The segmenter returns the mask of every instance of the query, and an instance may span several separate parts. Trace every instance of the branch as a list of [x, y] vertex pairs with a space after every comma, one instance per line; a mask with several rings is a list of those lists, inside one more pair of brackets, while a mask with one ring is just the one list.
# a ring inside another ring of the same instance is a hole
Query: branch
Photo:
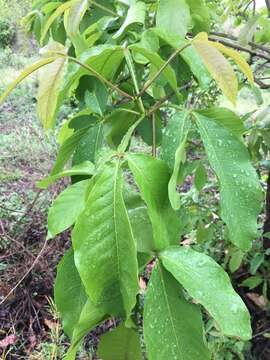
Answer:
[[211, 36], [210, 35], [209, 40], [222, 43], [222, 44], [227, 46], [236, 50], [242, 51], [248, 53], [253, 56], [264, 59], [270, 62], [270, 55], [267, 55], [261, 52], [256, 51], [245, 47], [241, 45], [234, 43], [231, 42], [231, 41], [224, 38], [220, 38], [215, 36]]
[[159, 78], [159, 77], [162, 73], [172, 61], [175, 57], [192, 44], [190, 43], [188, 43], [186, 44], [180, 48], [176, 49], [174, 52], [163, 65], [153, 77], [153, 78], [146, 82], [146, 83], [143, 88], [138, 95], [138, 97], [141, 97], [153, 83], [155, 80]]
[[[233, 40], [234, 41], [238, 41], [237, 37], [233, 36], [233, 35], [220, 32], [211, 32], [210, 35], [211, 35], [224, 38], [227, 39]], [[259, 49], [266, 52], [270, 54], [270, 48], [266, 46], [259, 44], [257, 44], [251, 41], [248, 42], [248, 43], [251, 47]]]
[[[176, 93], [174, 91], [170, 93], [162, 98], [158, 101], [151, 107], [147, 113], [147, 116], [149, 116], [153, 114], [155, 112], [167, 101]], [[187, 89], [191, 87], [193, 82], [192, 80], [186, 84], [182, 86], [179, 90], [179, 92]]]
[[116, 85], [111, 82], [104, 77], [89, 65], [83, 63], [77, 59], [73, 57], [67, 55], [61, 52], [55, 51], [49, 51], [49, 53], [57, 54], [58, 55], [62, 57], [64, 57], [73, 62], [79, 65], [85, 69], [100, 80], [100, 81], [104, 83], [112, 89], [122, 95], [122, 96], [127, 98], [131, 100], [134, 100], [133, 96], [129, 95], [129, 94], [122, 90]]

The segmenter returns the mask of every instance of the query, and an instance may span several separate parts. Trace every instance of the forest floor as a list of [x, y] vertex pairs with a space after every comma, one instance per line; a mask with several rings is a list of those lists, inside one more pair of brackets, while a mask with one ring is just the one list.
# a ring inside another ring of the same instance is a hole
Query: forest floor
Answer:
[[[5, 103], [0, 108], [0, 141], [1, 145], [0, 162], [0, 303], [5, 300], [0, 306], [0, 354], [3, 359], [35, 359], [46, 360], [61, 359], [69, 341], [62, 333], [59, 319], [53, 303], [53, 286], [57, 264], [63, 253], [69, 245], [69, 232], [65, 233], [49, 243], [46, 242], [46, 223], [47, 211], [52, 201], [65, 185], [64, 181], [50, 187], [49, 191], [39, 191], [35, 183], [47, 174], [52, 166], [57, 149], [55, 132], [45, 136], [36, 116], [36, 102], [35, 97], [37, 85], [36, 75], [34, 75], [15, 90]], [[224, 353], [224, 357], [214, 359], [270, 360], [270, 322], [265, 307], [262, 287], [248, 292], [240, 285], [250, 272], [246, 264], [231, 275], [235, 286], [247, 304], [252, 314], [254, 329], [254, 338], [252, 343], [245, 344], [227, 339], [220, 352]], [[15, 54], [10, 51], [0, 51], [0, 93], [25, 65], [35, 61], [34, 57], [27, 54]], [[82, 351], [78, 359], [90, 359], [97, 340], [97, 334], [92, 334], [87, 350]], [[212, 241], [205, 247], [215, 258], [221, 249], [220, 259], [225, 253], [223, 248], [215, 247]], [[61, 116], [63, 120], [70, 110], [69, 106], [64, 106]], [[252, 255], [254, 260], [260, 251]], [[210, 247], [217, 249], [216, 254]]]

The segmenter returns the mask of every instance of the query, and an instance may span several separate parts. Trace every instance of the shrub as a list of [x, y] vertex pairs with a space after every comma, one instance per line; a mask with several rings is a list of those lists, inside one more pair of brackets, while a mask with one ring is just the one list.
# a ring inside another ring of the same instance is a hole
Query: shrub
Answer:
[[6, 48], [6, 47], [11, 45], [14, 43], [16, 36], [16, 29], [14, 25], [10, 22], [6, 20], [0, 20], [0, 47], [2, 48]]

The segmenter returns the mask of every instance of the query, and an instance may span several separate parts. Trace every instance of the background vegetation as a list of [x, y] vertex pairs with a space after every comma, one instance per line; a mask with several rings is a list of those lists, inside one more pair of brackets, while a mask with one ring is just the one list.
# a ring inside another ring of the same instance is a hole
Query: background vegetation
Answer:
[[[57, 135], [60, 125], [76, 108], [77, 103], [72, 101], [64, 105], [55, 132], [45, 137], [36, 115], [36, 100], [34, 96], [37, 83], [35, 74], [13, 93], [6, 103], [0, 107], [0, 139], [1, 147], [0, 164], [1, 168], [0, 181], [0, 296], [5, 297], [20, 280], [23, 274], [34, 268], [9, 296], [8, 301], [0, 308], [0, 349], [3, 359], [60, 359], [69, 342], [63, 334], [58, 316], [51, 298], [56, 266], [63, 252], [69, 246], [68, 233], [62, 235], [43, 250], [43, 246], [46, 234], [46, 210], [51, 202], [66, 184], [66, 180], [50, 188], [50, 192], [37, 190], [35, 184], [52, 166], [58, 146]], [[212, 256], [228, 270], [235, 287], [245, 300], [251, 312], [254, 328], [254, 338], [249, 342], [240, 342], [219, 337], [212, 328], [212, 323], [208, 324], [208, 336], [213, 348], [220, 355], [215, 359], [270, 359], [269, 282], [269, 245], [263, 246], [263, 238], [268, 245], [268, 233], [262, 231], [265, 223], [266, 208], [262, 213], [260, 218], [261, 232], [251, 252], [245, 256], [226, 242], [226, 234], [221, 231], [219, 221], [215, 215], [218, 211], [218, 198], [216, 182], [206, 160], [202, 158], [202, 146], [195, 138], [192, 150], [188, 155], [195, 163], [200, 159], [209, 178], [202, 191], [198, 191], [195, 169], [189, 169], [187, 180], [180, 190], [189, 210], [185, 217], [189, 236], [184, 240], [188, 243], [196, 239], [199, 247]], [[270, 64], [258, 58], [250, 59], [256, 73], [257, 83], [263, 82], [262, 91], [252, 93], [243, 86], [236, 111], [241, 115], [254, 112], [253, 117], [247, 120], [249, 135], [246, 139], [263, 187], [267, 190], [268, 172], [270, 168], [269, 148], [261, 149], [265, 141], [269, 141], [269, 96], [269, 68]], [[27, 64], [33, 63], [37, 55], [32, 41], [24, 41], [23, 32], [20, 27], [20, 19], [29, 11], [30, 1], [10, 1], [0, 0], [0, 76], [0, 94]], [[231, 9], [233, 19], [228, 26], [235, 28], [240, 25], [245, 26], [253, 12], [252, 1], [244, 13], [238, 14], [236, 9]], [[230, 106], [214, 85], [213, 92], [209, 95], [198, 93], [199, 100], [207, 104], [212, 103]], [[80, 359], [90, 355], [97, 342], [97, 336], [104, 331], [100, 328], [88, 338], [86, 349], [81, 350]], [[1, 26], [8, 21], [10, 34], [5, 35]], [[145, 146], [139, 139], [133, 143], [134, 148], [141, 148]], [[108, 323], [105, 328], [113, 327], [115, 323]], [[13, 35], [13, 29], [16, 29], [17, 41]], [[269, 38], [265, 39], [264, 45], [269, 44]], [[141, 282], [147, 281], [147, 273]], [[36, 260], [42, 250], [41, 256]]]

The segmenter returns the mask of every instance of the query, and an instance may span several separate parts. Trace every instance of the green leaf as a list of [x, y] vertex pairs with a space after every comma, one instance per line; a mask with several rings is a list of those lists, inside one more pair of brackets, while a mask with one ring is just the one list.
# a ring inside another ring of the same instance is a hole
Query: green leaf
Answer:
[[[164, 64], [165, 62], [158, 54], [136, 44], [133, 45], [129, 46], [129, 47], [135, 55], [138, 54], [142, 55], [150, 61], [153, 66], [155, 71], [151, 74], [152, 78], [160, 69]], [[177, 80], [174, 72], [170, 65], [168, 65], [164, 70], [162, 73], [161, 77], [165, 78], [172, 88], [172, 89], [177, 90]]]
[[[138, 127], [137, 132], [141, 137], [146, 144], [150, 146], [154, 145], [153, 144], [153, 124], [151, 120], [149, 117], [145, 117]], [[156, 138], [156, 147], [160, 146], [162, 141], [163, 131], [162, 115], [158, 112], [156, 112], [155, 117]]]
[[[144, 48], [149, 51], [153, 53], [157, 53], [159, 49], [159, 41], [158, 37], [152, 29], [147, 29], [149, 30], [144, 31], [141, 37], [140, 41], [137, 45]], [[147, 58], [142, 55], [138, 53], [134, 53], [133, 55], [134, 59], [135, 62], [139, 64], [146, 64], [150, 61]]]
[[85, 162], [75, 166], [70, 169], [65, 170], [55, 174], [47, 177], [37, 182], [37, 186], [42, 189], [46, 189], [47, 187], [55, 182], [59, 179], [63, 177], [68, 177], [77, 175], [86, 176], [90, 176], [94, 174], [95, 173], [95, 169], [94, 165], [90, 162], [89, 161], [85, 161]]
[[94, 303], [99, 306], [106, 312], [112, 315], [126, 316], [128, 318], [136, 302], [136, 296], [138, 292], [138, 267], [136, 255], [136, 245], [122, 194], [123, 180], [123, 175], [119, 163], [114, 162], [106, 164], [98, 177], [89, 195], [85, 210], [79, 217], [74, 228], [72, 238], [75, 255], [75, 262], [87, 292]]
[[260, 276], [251, 276], [242, 282], [241, 285], [243, 287], [247, 287], [251, 290], [257, 287], [263, 283], [263, 278]]
[[103, 360], [142, 360], [142, 353], [140, 345], [140, 340], [137, 331], [133, 329], [128, 329], [123, 325], [119, 325], [115, 330], [108, 332], [100, 337], [100, 342], [98, 347], [97, 356]]
[[140, 118], [130, 127], [125, 135], [122, 140], [119, 146], [118, 147], [118, 152], [122, 153], [126, 151], [131, 140], [131, 138], [135, 130], [145, 117], [145, 115], [144, 115]]
[[137, 251], [143, 253], [150, 253], [154, 247], [153, 244], [153, 231], [152, 227], [147, 210], [146, 206], [137, 207], [132, 209], [128, 209], [128, 213], [130, 220], [133, 232], [134, 238], [137, 244]]
[[209, 32], [210, 28], [210, 21], [211, 23], [209, 8], [205, 4], [203, 0], [186, 0], [186, 1], [190, 8], [193, 26], [193, 34], [197, 35], [196, 34], [203, 31], [208, 32]]
[[153, 232], [152, 225], [150, 221], [146, 206], [139, 193], [134, 191], [126, 182], [124, 189], [124, 199], [130, 220], [133, 233], [135, 239], [137, 244], [137, 251], [141, 253], [150, 253], [154, 247], [153, 244]]
[[104, 140], [103, 131], [103, 127], [102, 123], [99, 123], [89, 128], [77, 145], [73, 158], [73, 164], [78, 165], [86, 161], [90, 161], [95, 164], [99, 154], [103, 146]]
[[185, 150], [186, 142], [188, 134], [190, 127], [190, 114], [187, 110], [182, 112], [178, 112], [170, 119], [165, 131], [163, 138], [162, 147], [162, 156], [172, 170], [172, 175], [169, 182], [168, 189], [169, 198], [172, 206], [174, 210], [178, 210], [180, 207], [180, 200], [179, 195], [176, 190], [178, 176], [182, 163], [185, 162]]
[[118, 31], [114, 34], [113, 38], [117, 39], [118, 38], [123, 35], [125, 31], [129, 29], [131, 25], [135, 24], [139, 24], [144, 25], [146, 13], [146, 5], [145, 3], [141, 1], [137, 1], [137, 2], [131, 5], [128, 10], [127, 15], [124, 22]]
[[128, 164], [134, 176], [136, 182], [140, 190], [143, 199], [147, 205], [149, 215], [153, 228], [154, 246], [156, 247], [152, 250], [160, 250], [165, 248], [171, 244], [179, 244], [179, 233], [180, 223], [177, 214], [173, 210], [168, 201], [168, 195], [167, 191], [169, 178], [170, 176], [168, 167], [164, 161], [142, 154], [129, 154], [127, 158], [128, 160]]
[[195, 172], [194, 184], [197, 191], [201, 191], [207, 182], [208, 178], [208, 176], [205, 168], [201, 162], [200, 162]]
[[191, 23], [190, 11], [188, 6], [185, 0], [160, 0], [156, 17], [156, 27], [161, 29], [167, 33], [176, 36], [176, 35], [184, 38], [186, 34]]
[[123, 146], [125, 141], [125, 136], [134, 124], [138, 116], [136, 113], [128, 112], [129, 108], [125, 109], [118, 109], [114, 111], [109, 115], [105, 118], [104, 125], [104, 133], [107, 141], [109, 145], [113, 148], [117, 148], [123, 141]]
[[56, 19], [60, 16], [67, 10], [77, 2], [77, 0], [71, 0], [73, 1], [68, 1], [60, 5], [49, 18], [46, 23], [42, 31], [40, 38], [40, 43], [44, 43], [43, 42], [51, 26]]
[[243, 135], [246, 130], [245, 126], [241, 118], [232, 111], [226, 108], [220, 107], [215, 107], [207, 109], [197, 111], [197, 112], [205, 117], [210, 118], [218, 124], [226, 128], [236, 136], [240, 138], [241, 140]]
[[[46, 131], [53, 127], [55, 120], [57, 105], [57, 101], [64, 75], [66, 60], [64, 57], [59, 57], [53, 62], [52, 62], [47, 66], [42, 68], [39, 72], [39, 85], [37, 99], [37, 107], [38, 115], [43, 126]], [[65, 48], [62, 44], [56, 42], [52, 42], [42, 50], [45, 51], [55, 51], [64, 52]]]
[[48, 231], [50, 238], [54, 238], [58, 234], [69, 228], [69, 227], [73, 225], [80, 214], [84, 210], [85, 204], [85, 197], [86, 191], [89, 181], [85, 180], [70, 186], [61, 193], [54, 201], [52, 205], [49, 210], [48, 217]]
[[66, 252], [59, 264], [57, 270], [57, 274], [55, 283], [54, 294], [55, 302], [58, 310], [61, 316], [63, 328], [66, 334], [72, 339], [73, 331], [79, 319], [82, 310], [88, 298], [85, 291], [78, 273], [75, 266], [74, 261], [74, 254], [72, 249]]
[[209, 118], [198, 113], [194, 113], [197, 125], [201, 135], [211, 166], [215, 172], [219, 180], [220, 185], [221, 217], [228, 226], [229, 236], [232, 242], [243, 251], [247, 251], [250, 249], [252, 240], [257, 236], [257, 218], [261, 209], [262, 193], [259, 181], [255, 170], [251, 164], [248, 152], [244, 144], [233, 134], [231, 129], [222, 126], [222, 123], [215, 121], [215, 118]]
[[63, 170], [64, 167], [76, 149], [79, 143], [84, 136], [87, 132], [89, 128], [89, 126], [84, 128], [77, 131], [64, 142], [60, 148], [58, 153], [57, 156], [55, 164], [51, 172], [51, 175], [55, 175]]
[[65, 12], [65, 28], [69, 36], [72, 37], [78, 35], [81, 21], [89, 6], [89, 1], [87, 0], [76, 0], [72, 5], [72, 6], [68, 8]]
[[91, 87], [87, 87], [89, 88], [85, 91], [84, 97], [86, 105], [92, 112], [102, 116], [106, 109], [108, 100], [108, 92], [105, 86], [98, 80], [92, 77], [91, 82]]
[[233, 250], [232, 255], [229, 264], [229, 268], [232, 273], [236, 272], [240, 267], [241, 265], [245, 254], [240, 250], [238, 249], [234, 249], [234, 252]]
[[108, 317], [104, 312], [93, 304], [89, 298], [83, 308], [79, 318], [78, 322], [75, 327], [73, 332], [72, 341], [71, 345], [67, 353], [64, 358], [64, 360], [75, 360], [77, 351], [82, 342], [83, 339], [87, 334]]
[[245, 46], [247, 46], [249, 42], [253, 40], [254, 35], [257, 30], [258, 25], [261, 15], [257, 14], [249, 19], [245, 25], [246, 26], [243, 26], [239, 34], [238, 39], [239, 43]]
[[251, 336], [250, 317], [248, 311], [240, 297], [234, 290], [231, 284], [230, 279], [226, 272], [211, 258], [201, 253], [195, 251], [188, 247], [172, 247], [160, 253], [160, 257], [164, 265], [182, 285], [188, 292], [191, 297], [204, 306], [211, 316], [215, 319], [224, 335], [238, 337], [244, 340], [249, 340]]
[[[113, 78], [119, 67], [124, 57], [123, 47], [117, 46], [107, 44], [105, 45], [99, 45], [91, 48], [83, 53], [78, 57], [78, 61], [87, 65], [88, 65], [105, 78], [109, 80]], [[62, 88], [58, 102], [58, 108], [64, 100], [70, 88], [74, 87], [81, 77], [85, 75], [91, 75], [88, 71], [77, 64], [73, 63], [69, 64], [67, 76], [64, 86]]]
[[210, 360], [210, 354], [204, 342], [202, 315], [198, 306], [189, 303], [185, 300], [181, 286], [177, 282], [170, 273], [165, 270], [159, 262], [157, 262], [151, 276], [146, 295], [144, 314], [144, 334], [148, 358], [150, 360], [176, 359], [181, 360]]
[[[185, 61], [203, 89], [208, 89], [210, 84], [212, 80], [207, 69], [206, 68], [201, 58], [193, 46], [189, 46], [178, 55]], [[183, 47], [184, 41], [177, 36], [176, 37], [166, 33], [160, 29], [153, 28], [153, 31], [165, 42], [175, 49], [179, 49]]]

